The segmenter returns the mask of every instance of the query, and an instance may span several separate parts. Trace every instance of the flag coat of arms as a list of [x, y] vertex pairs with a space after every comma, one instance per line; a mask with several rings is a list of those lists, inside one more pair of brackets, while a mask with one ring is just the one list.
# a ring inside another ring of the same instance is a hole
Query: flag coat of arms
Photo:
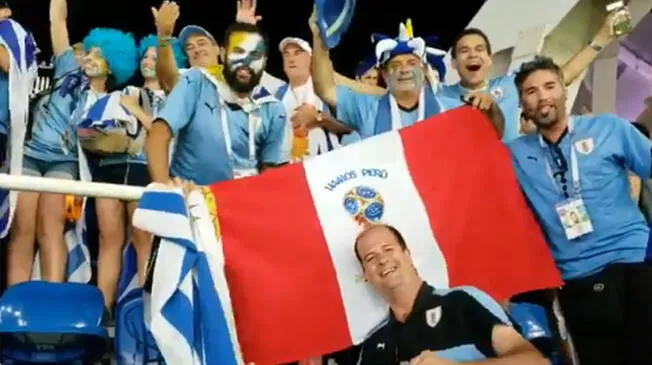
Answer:
[[[212, 206], [219, 228], [213, 245], [221, 246], [228, 289], [240, 347], [246, 363], [267, 364], [283, 363], [337, 351], [361, 342], [386, 320], [388, 307], [363, 279], [361, 269], [353, 250], [354, 240], [365, 224], [385, 223], [396, 227], [404, 236], [420, 275], [435, 287], [444, 288], [465, 285], [477, 286], [498, 301], [526, 291], [560, 286], [561, 280], [539, 228], [523, 197], [512, 169], [509, 155], [488, 121], [480, 112], [464, 106], [399, 131], [389, 132], [303, 162], [268, 171], [258, 176], [219, 183], [210, 187]], [[169, 266], [161, 261], [156, 264], [169, 274]]]

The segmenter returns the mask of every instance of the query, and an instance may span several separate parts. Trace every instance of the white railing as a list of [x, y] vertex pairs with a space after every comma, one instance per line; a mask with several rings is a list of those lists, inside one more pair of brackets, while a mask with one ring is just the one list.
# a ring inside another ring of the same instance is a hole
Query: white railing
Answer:
[[85, 182], [50, 178], [19, 175], [0, 174], [0, 188], [10, 190], [37, 192], [43, 192], [102, 198], [110, 198], [122, 200], [139, 200], [146, 188], [141, 187], [102, 183]]

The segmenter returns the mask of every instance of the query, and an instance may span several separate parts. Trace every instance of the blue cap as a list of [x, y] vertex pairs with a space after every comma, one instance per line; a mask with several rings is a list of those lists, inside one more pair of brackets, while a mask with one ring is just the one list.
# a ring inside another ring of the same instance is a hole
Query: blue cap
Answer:
[[329, 49], [335, 47], [339, 43], [341, 38], [348, 28], [353, 18], [356, 0], [314, 0], [317, 10], [317, 24], [320, 30], [320, 34], [322, 39]]
[[215, 39], [212, 34], [205, 29], [199, 26], [195, 25], [188, 25], [183, 28], [179, 34], [178, 38], [181, 45], [184, 49], [189, 36], [190, 37], [194, 35], [199, 35], [204, 36], [208, 38], [217, 45], [219, 43]]
[[372, 54], [361, 61], [356, 68], [355, 73], [356, 76], [361, 76], [375, 66], [376, 66], [377, 61], [376, 60], [376, 55]]

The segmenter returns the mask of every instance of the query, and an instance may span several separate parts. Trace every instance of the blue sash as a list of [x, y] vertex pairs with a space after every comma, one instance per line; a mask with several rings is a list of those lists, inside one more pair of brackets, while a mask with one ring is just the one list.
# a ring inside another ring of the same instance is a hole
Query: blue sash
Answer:
[[[390, 94], [386, 93], [379, 101], [375, 124], [374, 135], [377, 135], [386, 132], [391, 131], [392, 127], [390, 102], [389, 98]], [[424, 114], [425, 118], [438, 114], [443, 111], [437, 100], [437, 99], [431, 88], [428, 84], [424, 84], [425, 92], [424, 98], [425, 106]]]

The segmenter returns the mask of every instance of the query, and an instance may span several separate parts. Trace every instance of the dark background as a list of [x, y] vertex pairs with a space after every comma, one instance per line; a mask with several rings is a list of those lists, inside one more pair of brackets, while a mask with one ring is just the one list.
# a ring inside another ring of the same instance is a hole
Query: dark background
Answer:
[[[439, 43], [430, 45], [447, 50], [454, 37], [467, 25], [483, 4], [485, 0], [466, 0], [458, 2], [427, 0], [358, 0], [352, 25], [340, 44], [331, 54], [338, 71], [351, 76], [359, 60], [373, 52], [370, 40], [371, 32], [396, 37], [398, 32], [398, 24], [411, 16], [416, 36], [439, 35]], [[137, 38], [155, 31], [150, 7], [160, 5], [162, 0], [68, 0], [69, 13], [68, 20], [71, 43], [81, 41], [91, 28], [101, 26], [118, 28], [133, 32]], [[311, 12], [313, 0], [258, 0], [258, 13], [264, 17], [260, 25], [268, 34], [271, 43], [267, 70], [273, 75], [282, 76], [280, 53], [277, 47], [281, 39], [287, 36], [298, 36], [309, 41], [311, 37], [307, 22]], [[211, 31], [220, 42], [224, 30], [235, 18], [236, 0], [179, 0], [182, 15], [177, 22], [176, 33], [186, 24], [200, 25]], [[15, 19], [34, 32], [36, 40], [42, 52], [40, 59], [47, 59], [50, 55], [50, 47], [48, 14], [49, 0], [10, 0]]]

